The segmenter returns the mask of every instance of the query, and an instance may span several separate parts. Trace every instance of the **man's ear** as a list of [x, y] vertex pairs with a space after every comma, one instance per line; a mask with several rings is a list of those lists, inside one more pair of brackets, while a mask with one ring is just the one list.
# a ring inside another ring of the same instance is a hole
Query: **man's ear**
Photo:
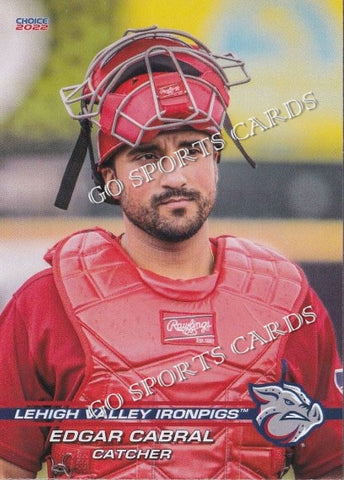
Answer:
[[107, 166], [107, 167], [100, 168], [99, 170], [105, 184], [111, 180], [115, 179], [116, 177], [115, 171], [111, 167]]
[[100, 167], [99, 172], [103, 179], [105, 192], [107, 195], [107, 203], [118, 204], [120, 203], [120, 197], [124, 187], [122, 182], [118, 179], [116, 174], [115, 169], [109, 166], [105, 166], [101, 168]]

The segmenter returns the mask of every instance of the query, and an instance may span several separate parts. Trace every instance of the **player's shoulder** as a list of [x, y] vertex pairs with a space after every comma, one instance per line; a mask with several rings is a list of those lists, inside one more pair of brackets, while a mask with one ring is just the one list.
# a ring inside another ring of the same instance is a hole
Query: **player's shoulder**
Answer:
[[54, 280], [51, 267], [35, 274], [25, 281], [13, 295], [5, 307], [1, 315], [3, 319], [8, 317], [15, 321], [15, 318], [30, 319], [36, 319], [41, 322], [43, 318], [56, 318], [61, 310], [60, 302], [56, 286]]
[[64, 247], [70, 252], [80, 253], [80, 249], [86, 246], [89, 248], [96, 247], [101, 243], [102, 243], [111, 241], [117, 237], [112, 233], [98, 226], [97, 226], [76, 231], [66, 236], [59, 240], [52, 246], [48, 249], [44, 256], [44, 259], [48, 264], [53, 265], [54, 261]]
[[216, 242], [219, 246], [223, 245], [226, 251], [235, 252], [240, 253], [244, 257], [260, 257], [268, 259], [282, 259], [288, 262], [290, 261], [282, 254], [276, 250], [270, 247], [261, 244], [252, 240], [243, 237], [239, 237], [230, 235], [221, 235], [212, 240]]
[[284, 255], [273, 248], [259, 243], [246, 238], [227, 235], [222, 235], [210, 240], [226, 251], [227, 256], [236, 256], [243, 259], [255, 258], [270, 261], [282, 261], [294, 265], [296, 265]]
[[258, 243], [249, 239], [245, 238], [226, 235], [222, 235], [213, 240], [217, 245], [218, 251], [222, 256], [222, 262], [225, 267], [249, 271], [254, 274], [258, 275], [283, 278], [294, 282], [307, 284], [307, 280], [301, 268], [281, 253], [273, 248]]
[[14, 297], [18, 297], [45, 292], [43, 296], [47, 296], [50, 292], [54, 292], [56, 290], [52, 265], [54, 261], [54, 257], [58, 249], [70, 240], [76, 239], [80, 242], [86, 236], [92, 234], [97, 234], [113, 238], [115, 236], [100, 227], [93, 227], [86, 229], [80, 230], [62, 238], [47, 250], [43, 258], [48, 263], [49, 267], [38, 272], [25, 281], [19, 289], [15, 292]]
[[302, 270], [295, 264], [275, 250], [244, 238], [229, 236], [222, 236], [217, 238], [217, 268], [223, 272], [223, 278], [227, 283], [227, 287], [237, 294], [250, 301], [259, 301], [281, 309], [285, 311], [293, 311], [301, 306], [309, 288], [308, 282]]
[[33, 296], [46, 296], [48, 292], [55, 289], [55, 285], [52, 268], [48, 266], [48, 268], [42, 270], [33, 275], [24, 282], [14, 294], [13, 297], [17, 299], [28, 296], [29, 298]]

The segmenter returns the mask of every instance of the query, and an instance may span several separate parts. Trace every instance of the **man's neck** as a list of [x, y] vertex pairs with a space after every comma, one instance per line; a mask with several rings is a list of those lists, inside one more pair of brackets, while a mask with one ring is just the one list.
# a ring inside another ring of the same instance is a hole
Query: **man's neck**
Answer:
[[159, 275], [165, 276], [174, 279], [184, 279], [200, 277], [211, 273], [214, 265], [214, 258], [208, 236], [207, 221], [194, 236], [187, 240], [179, 242], [167, 242], [153, 237], [130, 223], [126, 225], [126, 232], [123, 236], [121, 242], [122, 246], [138, 267], [149, 270]]

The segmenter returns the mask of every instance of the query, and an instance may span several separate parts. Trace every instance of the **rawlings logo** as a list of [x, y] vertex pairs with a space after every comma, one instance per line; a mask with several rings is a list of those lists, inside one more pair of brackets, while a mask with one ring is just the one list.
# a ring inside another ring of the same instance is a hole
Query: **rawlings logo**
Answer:
[[189, 345], [210, 344], [214, 344], [215, 340], [215, 317], [213, 313], [186, 314], [162, 311], [161, 314], [161, 322], [162, 338], [164, 343], [185, 344]]
[[181, 83], [175, 83], [166, 86], [162, 86], [158, 88], [158, 95], [161, 99], [164, 98], [173, 97], [177, 96], [182, 95], [185, 93], [185, 89], [183, 87]]
[[320, 404], [312, 401], [299, 386], [285, 382], [277, 383], [257, 385], [249, 384], [249, 391], [252, 398], [259, 408], [257, 416], [253, 421], [258, 431], [268, 440], [279, 446], [285, 447], [292, 446], [298, 443], [310, 433], [313, 428], [322, 424], [324, 420], [324, 416]]
[[166, 329], [170, 332], [174, 330], [178, 332], [182, 332], [185, 336], [194, 336], [200, 333], [206, 333], [210, 331], [211, 326], [209, 321], [199, 322], [192, 319], [188, 322], [180, 322], [176, 319], [168, 321]]

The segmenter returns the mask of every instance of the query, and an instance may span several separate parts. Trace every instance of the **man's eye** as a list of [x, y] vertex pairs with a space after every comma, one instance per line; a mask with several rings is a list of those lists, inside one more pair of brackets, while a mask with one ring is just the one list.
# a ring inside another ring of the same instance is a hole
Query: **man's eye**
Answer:
[[158, 159], [159, 159], [157, 155], [153, 153], [145, 153], [136, 157], [135, 160], [140, 161], [158, 161]]
[[202, 154], [202, 152], [200, 148], [193, 147], [189, 147], [191, 148], [188, 148], [188, 155], [192, 156], [196, 156]]

